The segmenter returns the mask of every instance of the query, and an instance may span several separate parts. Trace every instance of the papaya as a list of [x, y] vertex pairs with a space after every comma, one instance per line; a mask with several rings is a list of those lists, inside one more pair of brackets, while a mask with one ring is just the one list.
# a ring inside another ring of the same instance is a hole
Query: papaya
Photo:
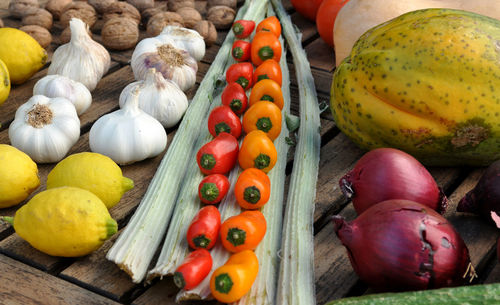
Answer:
[[423, 9], [404, 14], [370, 29], [359, 38], [348, 57], [343, 60], [334, 73], [331, 90], [330, 108], [338, 128], [360, 147], [367, 150], [383, 147], [391, 147], [403, 150], [430, 166], [453, 166], [462, 165], [485, 166], [500, 158], [500, 20], [461, 10], [447, 9]]

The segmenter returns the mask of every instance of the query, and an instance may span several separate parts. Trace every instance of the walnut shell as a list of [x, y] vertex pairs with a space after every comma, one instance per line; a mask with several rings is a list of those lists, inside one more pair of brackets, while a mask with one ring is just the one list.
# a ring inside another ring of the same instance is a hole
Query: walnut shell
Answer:
[[201, 20], [195, 25], [194, 30], [196, 30], [204, 39], [206, 46], [209, 46], [215, 43], [217, 39], [218, 34], [216, 29], [212, 22], [205, 20]]
[[31, 14], [35, 12], [40, 6], [38, 2], [38, 0], [11, 0], [8, 7], [10, 15], [14, 17], [20, 18], [28, 14]]
[[167, 4], [169, 12], [170, 11], [175, 12], [181, 8], [186, 7], [196, 8], [195, 7], [195, 1], [193, 0], [168, 0]]
[[143, 11], [141, 13], [143, 20], [147, 21], [148, 20], [155, 15], [159, 13], [164, 12], [166, 11], [166, 7], [153, 7], [155, 8], [150, 8], [146, 9]]
[[91, 28], [97, 20], [97, 15], [95, 9], [90, 5], [86, 2], [81, 1], [77, 1], [70, 4], [66, 6], [63, 12], [60, 17], [60, 22], [63, 27], [69, 27], [69, 22], [72, 18], [76, 18], [80, 19], [84, 22]]
[[36, 25], [26, 25], [19, 28], [19, 30], [21, 30], [25, 32], [35, 39], [40, 45], [43, 49], [49, 46], [52, 40], [52, 37], [50, 33], [46, 28]]
[[108, 48], [118, 50], [124, 50], [133, 48], [137, 44], [139, 37], [139, 31], [137, 23], [133, 19], [125, 17], [116, 17], [118, 18], [113, 18], [107, 21], [104, 25], [101, 32], [102, 40], [103, 45]]
[[88, 3], [92, 6], [93, 6], [96, 11], [101, 14], [112, 4], [118, 1], [116, 0], [88, 0]]
[[202, 16], [206, 15], [207, 11], [207, 1], [195, 1], [195, 8]]
[[[236, 10], [237, 6], [237, 0], [208, 0], [207, 3], [207, 9], [210, 9], [211, 7], [218, 6], [226, 6]], [[305, 0], [307, 1], [309, 0]]]
[[149, 8], [154, 8], [155, 4], [154, 5], [154, 0], [126, 0], [128, 3], [132, 5], [136, 8], [141, 12]]
[[135, 7], [128, 3], [124, 2], [115, 2], [106, 8], [103, 14], [103, 18], [104, 22], [106, 22], [111, 19], [118, 17], [127, 17], [131, 19], [136, 21], [137, 25], [139, 25], [141, 20], [141, 16], [139, 11]]
[[207, 13], [207, 20], [212, 22], [216, 28], [217, 29], [226, 29], [230, 28], [234, 20], [236, 14], [234, 10], [226, 6], [214, 6], [209, 9]]
[[170, 25], [175, 25], [183, 27], [184, 26], [182, 17], [178, 14], [173, 12], [162, 12], [157, 14], [150, 18], [147, 25], [147, 32], [149, 36], [155, 36], [159, 35], [165, 26]]
[[58, 20], [64, 10], [64, 8], [72, 2], [72, 0], [49, 0], [46, 5], [45, 8], [47, 10], [51, 13], [54, 19]]
[[202, 16], [200, 14], [196, 9], [189, 7], [183, 7], [176, 11], [177, 15], [178, 13], [182, 18], [185, 26], [192, 29], [198, 22], [202, 20]]
[[49, 31], [53, 24], [53, 18], [52, 14], [48, 11], [40, 8], [36, 12], [32, 14], [26, 15], [23, 17], [22, 22], [23, 25], [38, 25], [47, 29], [48, 29]]
[[[59, 37], [59, 42], [60, 44], [64, 44], [68, 43], [71, 39], [71, 31], [69, 26], [63, 30]], [[92, 37], [92, 34], [89, 28], [87, 28], [87, 31], [90, 37]]]

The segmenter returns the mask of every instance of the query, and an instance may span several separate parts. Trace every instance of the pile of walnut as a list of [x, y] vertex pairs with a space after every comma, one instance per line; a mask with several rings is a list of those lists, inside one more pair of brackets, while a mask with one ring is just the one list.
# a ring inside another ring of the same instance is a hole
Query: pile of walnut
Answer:
[[[59, 37], [59, 44], [67, 43], [70, 39], [69, 21], [74, 17], [81, 19], [89, 26], [89, 32], [100, 33], [102, 44], [109, 49], [116, 50], [133, 49], [140, 39], [158, 35], [166, 25], [177, 25], [196, 30], [204, 39], [208, 47], [217, 40], [217, 30], [229, 29], [234, 21], [237, 5], [237, 0], [206, 0], [202, 1], [188, 0], [165, 0], [161, 1], [147, 0], [128, 0], [124, 1], [110, 0], [93, 0], [83, 1], [61, 0], [48, 0], [43, 9], [37, 0], [10, 0], [9, 9], [11, 16], [22, 19], [22, 25], [21, 29], [33, 37], [45, 48], [50, 45], [52, 38], [50, 31], [55, 20], [56, 27], [63, 29]], [[141, 34], [140, 29], [145, 30], [145, 34]]]

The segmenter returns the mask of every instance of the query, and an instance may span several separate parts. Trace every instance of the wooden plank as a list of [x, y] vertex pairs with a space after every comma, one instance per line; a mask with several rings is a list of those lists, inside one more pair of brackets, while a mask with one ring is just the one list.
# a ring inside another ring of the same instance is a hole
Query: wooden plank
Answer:
[[94, 304], [119, 304], [111, 300], [72, 284], [14, 260], [3, 255], [0, 255], [0, 272], [2, 276], [0, 283], [0, 289], [2, 297], [1, 302], [4, 304]]
[[293, 23], [294, 24], [299, 28], [302, 34], [301, 40], [303, 43], [308, 41], [312, 38], [318, 35], [318, 34], [315, 23], [307, 19], [297, 12], [296, 12], [291, 15], [291, 19]]
[[335, 58], [333, 49], [328, 45], [320, 38], [318, 38], [307, 45], [305, 49], [309, 59], [311, 67], [315, 68], [329, 72], [333, 72], [335, 65]]
[[492, 270], [484, 282], [485, 284], [494, 283], [499, 283], [500, 281], [500, 263], [498, 262], [498, 258], [495, 257], [495, 264]]

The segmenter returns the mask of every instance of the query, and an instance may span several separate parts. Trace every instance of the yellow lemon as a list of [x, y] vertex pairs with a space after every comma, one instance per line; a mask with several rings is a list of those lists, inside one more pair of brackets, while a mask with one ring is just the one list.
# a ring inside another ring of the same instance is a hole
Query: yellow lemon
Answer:
[[14, 28], [0, 28], [0, 58], [6, 65], [10, 75], [10, 81], [14, 84], [20, 84], [26, 81], [35, 73], [43, 67], [47, 60], [47, 53], [34, 38], [22, 31]]
[[102, 154], [90, 152], [83, 152], [70, 155], [58, 163], [49, 174], [47, 180], [47, 189], [63, 186], [72, 186], [81, 188], [92, 192], [102, 200], [108, 209], [112, 207], [118, 203], [125, 192], [133, 188], [134, 185], [132, 180], [123, 176], [121, 169], [112, 159]]
[[17, 234], [40, 251], [53, 256], [74, 257], [89, 254], [97, 249], [111, 236], [117, 232], [117, 223], [110, 215], [106, 207], [100, 199], [89, 191], [73, 187], [60, 187], [38, 193], [16, 212], [14, 218], [4, 217], [4, 219], [12, 223]]
[[2, 105], [9, 95], [11, 86], [10, 83], [9, 73], [7, 68], [3, 61], [0, 58], [0, 105]]
[[10, 145], [4, 144], [0, 144], [0, 208], [6, 208], [18, 204], [28, 197], [40, 184], [40, 180], [38, 176], [38, 171], [37, 164], [25, 153]]

